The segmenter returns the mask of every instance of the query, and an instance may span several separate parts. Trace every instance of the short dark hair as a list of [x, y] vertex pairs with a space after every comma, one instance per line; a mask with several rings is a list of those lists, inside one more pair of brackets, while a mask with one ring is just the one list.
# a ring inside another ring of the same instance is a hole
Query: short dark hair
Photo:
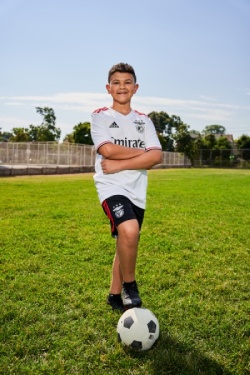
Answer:
[[126, 73], [130, 73], [133, 77], [136, 84], [136, 77], [135, 72], [132, 66], [126, 63], [119, 63], [115, 65], [113, 65], [108, 74], [108, 83], [110, 83], [111, 77], [115, 72]]

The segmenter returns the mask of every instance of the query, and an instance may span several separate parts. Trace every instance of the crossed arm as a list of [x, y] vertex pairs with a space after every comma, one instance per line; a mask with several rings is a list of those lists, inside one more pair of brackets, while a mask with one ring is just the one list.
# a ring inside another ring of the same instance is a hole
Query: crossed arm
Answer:
[[103, 159], [101, 163], [102, 169], [105, 174], [109, 174], [118, 172], [124, 170], [149, 169], [155, 165], [161, 163], [162, 159], [162, 150], [154, 150], [147, 151], [137, 148], [131, 148], [118, 145], [110, 143], [108, 143], [101, 146], [98, 151], [103, 157]]

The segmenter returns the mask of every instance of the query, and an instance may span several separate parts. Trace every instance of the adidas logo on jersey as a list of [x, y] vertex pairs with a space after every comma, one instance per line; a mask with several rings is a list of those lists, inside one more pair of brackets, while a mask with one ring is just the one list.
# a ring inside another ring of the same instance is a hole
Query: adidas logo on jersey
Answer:
[[110, 128], [119, 128], [119, 126], [115, 123], [117, 122], [113, 122], [109, 127]]

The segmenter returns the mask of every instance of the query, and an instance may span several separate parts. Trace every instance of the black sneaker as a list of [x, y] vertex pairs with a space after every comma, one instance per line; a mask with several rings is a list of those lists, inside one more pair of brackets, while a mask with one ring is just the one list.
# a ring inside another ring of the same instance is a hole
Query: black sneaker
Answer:
[[111, 306], [113, 310], [117, 310], [121, 312], [124, 312], [125, 310], [124, 308], [122, 299], [120, 294], [109, 294], [107, 298], [107, 304]]
[[135, 307], [140, 307], [142, 304], [141, 298], [140, 298], [138, 289], [136, 281], [129, 283], [123, 283], [123, 304], [125, 309], [129, 309]]

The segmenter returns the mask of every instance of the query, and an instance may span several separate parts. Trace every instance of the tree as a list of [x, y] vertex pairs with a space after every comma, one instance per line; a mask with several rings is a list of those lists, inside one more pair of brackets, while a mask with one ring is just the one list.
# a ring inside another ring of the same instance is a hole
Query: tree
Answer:
[[216, 138], [214, 134], [210, 133], [209, 133], [203, 137], [202, 147], [205, 149], [213, 149], [216, 144]]
[[185, 124], [181, 124], [183, 125], [180, 125], [178, 131], [174, 134], [175, 144], [175, 150], [179, 152], [183, 152], [184, 154], [188, 156], [192, 163], [193, 164], [196, 155], [197, 155], [200, 145], [201, 141], [201, 137], [199, 133], [195, 134], [194, 133], [189, 131], [187, 126]]
[[18, 127], [12, 129], [13, 134], [5, 132], [2, 134], [0, 130], [0, 142], [2, 137], [3, 139], [3, 134], [7, 135], [7, 139], [13, 142], [27, 142], [36, 141], [38, 142], [59, 141], [61, 133], [61, 130], [55, 126], [56, 117], [53, 109], [48, 107], [40, 108], [42, 107], [36, 107], [36, 111], [43, 116], [43, 120], [42, 124], [37, 126], [35, 125], [29, 125], [29, 128], [16, 128]]
[[73, 133], [65, 135], [64, 140], [63, 138], [63, 142], [68, 143], [74, 143]]
[[214, 147], [215, 149], [219, 149], [230, 150], [232, 149], [232, 145], [230, 141], [224, 136], [219, 136], [221, 137], [217, 138], [217, 141]]
[[217, 141], [214, 147], [213, 155], [216, 162], [216, 159], [219, 159], [219, 162], [220, 164], [223, 160], [224, 165], [226, 161], [229, 165], [230, 163], [230, 158], [232, 155], [232, 145], [230, 141], [224, 136], [219, 136], [221, 137], [217, 138]]
[[53, 109], [48, 107], [40, 108], [42, 107], [36, 107], [36, 111], [43, 116], [43, 120], [42, 124], [38, 126], [32, 125], [30, 125], [30, 129], [29, 131], [31, 140], [34, 141], [46, 142], [51, 141], [56, 141], [60, 140], [61, 130], [55, 126], [56, 121], [56, 117]]
[[250, 136], [243, 134], [241, 137], [236, 140], [236, 143], [239, 149], [250, 149]]
[[250, 160], [250, 136], [243, 134], [237, 141], [236, 139], [236, 143], [237, 145], [239, 150], [242, 150], [242, 155], [243, 159], [248, 160]]
[[54, 130], [56, 121], [56, 117], [53, 109], [48, 107], [43, 107], [45, 108], [40, 107], [36, 107], [36, 111], [43, 116], [43, 120], [42, 125], [43, 125], [47, 126], [50, 130]]
[[164, 137], [161, 133], [157, 132], [158, 137], [161, 144], [163, 150], [166, 150], [168, 145], [168, 143], [166, 137]]
[[65, 136], [64, 141], [68, 140], [67, 141], [75, 143], [86, 144], [93, 145], [93, 142], [91, 137], [90, 128], [90, 123], [88, 122], [81, 123], [81, 121], [78, 125], [74, 126], [73, 131], [71, 134], [66, 135], [66, 138]]
[[30, 142], [31, 138], [30, 139], [30, 134], [29, 129], [25, 128], [13, 128], [12, 131], [13, 131], [13, 135], [11, 136], [9, 140], [12, 142]]
[[[148, 114], [148, 115], [153, 122], [157, 131], [164, 139], [164, 144], [161, 140], [161, 138], [159, 138], [164, 151], [174, 151], [175, 147], [175, 143], [178, 137], [176, 134], [183, 132], [187, 132], [188, 126], [182, 122], [179, 116], [173, 115], [170, 117], [167, 113], [162, 111], [160, 112], [155, 112], [155, 111]], [[179, 139], [182, 138], [180, 134]]]
[[207, 164], [216, 166], [226, 165], [230, 165], [230, 157], [232, 154], [232, 143], [228, 140], [226, 136], [220, 136], [213, 134], [208, 134], [200, 138], [199, 149], [200, 157], [206, 165]]
[[170, 116], [165, 112], [161, 111], [162, 112], [158, 112], [152, 111], [154, 112], [150, 112], [148, 115], [154, 124], [155, 127], [157, 132], [158, 132], [162, 135], [168, 125], [170, 120]]
[[204, 130], [201, 132], [205, 135], [225, 135], [225, 131], [226, 131], [225, 127], [221, 125], [216, 125], [217, 124], [213, 125], [210, 125], [206, 126]]
[[12, 133], [4, 131], [3, 133], [1, 130], [3, 128], [0, 128], [0, 142], [8, 142], [13, 135]]

